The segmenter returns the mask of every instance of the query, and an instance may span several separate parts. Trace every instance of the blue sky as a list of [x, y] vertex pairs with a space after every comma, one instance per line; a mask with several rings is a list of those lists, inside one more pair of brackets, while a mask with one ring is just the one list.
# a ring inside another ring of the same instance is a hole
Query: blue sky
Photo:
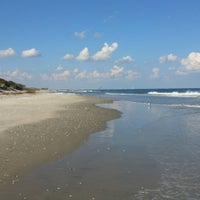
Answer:
[[200, 87], [200, 25], [200, 0], [99, 0], [4, 0], [0, 0], [0, 77], [26, 84], [28, 86], [56, 88], [69, 88], [73, 89], [92, 88], [164, 88], [187, 87]]

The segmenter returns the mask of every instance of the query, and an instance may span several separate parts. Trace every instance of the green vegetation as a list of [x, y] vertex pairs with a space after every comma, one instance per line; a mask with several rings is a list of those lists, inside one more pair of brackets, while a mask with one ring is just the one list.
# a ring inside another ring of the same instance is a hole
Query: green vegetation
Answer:
[[39, 89], [35, 88], [25, 88], [26, 93], [37, 93], [35, 92]]
[[33, 94], [37, 92], [39, 90], [48, 90], [48, 88], [44, 88], [40, 89], [32, 87], [26, 87], [25, 85], [13, 82], [14, 81], [8, 81], [4, 79], [0, 78], [0, 93], [9, 94], [14, 94], [29, 93]]
[[25, 86], [25, 85], [13, 82], [14, 81], [7, 81], [1, 78], [0, 79], [0, 89], [5, 90], [24, 90]]

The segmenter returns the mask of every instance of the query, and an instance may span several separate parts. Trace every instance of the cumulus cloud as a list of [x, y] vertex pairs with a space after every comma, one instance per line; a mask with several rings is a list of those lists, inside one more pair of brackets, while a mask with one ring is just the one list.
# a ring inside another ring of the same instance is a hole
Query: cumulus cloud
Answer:
[[152, 75], [151, 73], [150, 78], [155, 79], [159, 77], [159, 75], [160, 69], [156, 67], [152, 69]]
[[92, 72], [90, 76], [92, 78], [98, 79], [102, 79], [109, 78], [109, 73], [105, 72], [107, 73], [103, 73], [96, 71], [98, 70], [96, 70]]
[[[87, 72], [86, 70], [82, 71], [76, 71], [76, 73], [74, 73], [75, 78], [78, 79], [105, 79], [117, 77], [122, 75], [124, 71], [124, 68], [122, 67], [114, 66], [108, 71], [104, 72], [100, 72], [96, 70], [95, 70], [91, 72]], [[130, 72], [128, 72], [129, 74], [130, 76]]]
[[74, 55], [70, 54], [67, 54], [63, 56], [62, 59], [65, 60], [69, 60], [74, 59]]
[[181, 66], [177, 69], [175, 73], [178, 75], [187, 75], [191, 73], [199, 73], [200, 71], [200, 52], [193, 52], [189, 53], [187, 57], [180, 60], [180, 62]]
[[124, 68], [122, 67], [120, 67], [116, 65], [115, 66], [114, 65], [112, 69], [110, 69], [110, 75], [113, 76], [119, 76], [122, 72], [123, 74]]
[[18, 76], [19, 74], [19, 69], [15, 69], [14, 71], [8, 71], [4, 74], [7, 75], [9, 77], [13, 77], [11, 78]]
[[75, 74], [79, 72], [79, 69], [75, 68], [73, 71], [74, 75]]
[[168, 55], [162, 56], [159, 58], [159, 62], [162, 63], [169, 61], [175, 61], [179, 58], [175, 55], [173, 55], [172, 53]]
[[137, 79], [138, 77], [139, 79], [139, 74], [138, 73], [131, 70], [128, 70], [126, 73], [126, 79], [133, 80]]
[[85, 38], [85, 35], [86, 31], [81, 31], [83, 32], [75, 32], [74, 35], [75, 37], [81, 39]]
[[70, 71], [66, 70], [67, 71], [64, 71], [60, 73], [53, 73], [52, 76], [53, 80], [64, 80], [70, 75]]
[[7, 57], [12, 56], [16, 54], [14, 50], [11, 48], [9, 48], [5, 50], [0, 50], [0, 57]]
[[30, 79], [28, 80], [32, 79], [33, 76], [30, 74], [26, 72], [22, 72], [20, 75], [21, 78], [24, 79]]
[[200, 53], [198, 52], [191, 52], [188, 56], [187, 58], [181, 60], [182, 67], [187, 71], [200, 71]]
[[101, 78], [101, 74], [97, 71], [96, 70], [92, 72], [92, 77], [97, 78]]
[[109, 59], [111, 55], [118, 47], [118, 43], [115, 42], [110, 45], [110, 46], [106, 43], [104, 43], [104, 47], [102, 47], [102, 49], [92, 56], [92, 59], [96, 61], [100, 60], [104, 60]]
[[41, 55], [39, 51], [34, 48], [33, 48], [26, 50], [22, 51], [22, 57], [26, 58], [27, 57], [36, 57]]
[[[118, 44], [116, 42], [110, 45], [110, 46], [106, 43], [105, 43], [103, 48], [92, 56], [89, 55], [89, 51], [87, 47], [86, 47], [82, 50], [80, 52], [78, 56], [75, 56], [71, 54], [67, 54], [62, 57], [63, 60], [67, 60], [74, 59], [80, 61], [84, 61], [91, 60], [96, 61], [109, 59], [112, 53], [118, 48]], [[126, 60], [131, 59], [131, 57], [127, 57], [129, 58], [125, 58]]]
[[77, 60], [81, 61], [85, 61], [89, 59], [89, 52], [87, 47], [83, 49], [76, 58]]
[[134, 59], [130, 56], [127, 56], [123, 57], [115, 61], [116, 65], [118, 63], [125, 63], [130, 62], [134, 62]]
[[63, 60], [70, 60], [74, 59], [80, 61], [86, 61], [90, 59], [89, 55], [89, 51], [87, 47], [84, 48], [84, 49], [80, 51], [79, 55], [75, 57], [75, 56], [71, 54], [67, 54], [62, 57]]
[[75, 77], [77, 79], [84, 79], [88, 78], [88, 76], [87, 71], [84, 71], [77, 73]]
[[87, 72], [86, 70], [82, 71], [77, 70], [79, 69], [75, 69], [73, 70], [75, 78], [78, 79], [102, 79], [109, 78], [110, 76], [108, 72], [103, 73], [101, 72], [97, 72], [99, 71], [95, 70], [92, 72]]
[[8, 71], [3, 73], [2, 75], [8, 79], [12, 79], [23, 80], [27, 79], [28, 80], [32, 79], [32, 75], [26, 72], [21, 72], [18, 68], [12, 71]]
[[56, 71], [60, 71], [64, 69], [63, 68], [62, 66], [58, 66], [56, 69]]
[[111, 68], [105, 71], [101, 72], [97, 70], [92, 71], [80, 70], [76, 68], [75, 68], [70, 71], [66, 70], [67, 71], [60, 71], [60, 70], [50, 74], [44, 74], [40, 75], [42, 81], [43, 80], [45, 81], [50, 80], [54, 80], [56, 81], [61, 80], [65, 80], [69, 77], [73, 79], [84, 80], [103, 80], [110, 79], [110, 80], [114, 79], [118, 77], [129, 80], [134, 80], [140, 77], [140, 76], [138, 73], [131, 70], [126, 70], [122, 67], [116, 65]]

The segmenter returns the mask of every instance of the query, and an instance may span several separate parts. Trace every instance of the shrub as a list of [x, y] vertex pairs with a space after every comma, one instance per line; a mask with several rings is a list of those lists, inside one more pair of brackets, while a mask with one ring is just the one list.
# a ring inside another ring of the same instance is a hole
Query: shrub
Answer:
[[37, 89], [35, 88], [26, 88], [25, 91], [26, 89], [26, 93], [36, 93]]

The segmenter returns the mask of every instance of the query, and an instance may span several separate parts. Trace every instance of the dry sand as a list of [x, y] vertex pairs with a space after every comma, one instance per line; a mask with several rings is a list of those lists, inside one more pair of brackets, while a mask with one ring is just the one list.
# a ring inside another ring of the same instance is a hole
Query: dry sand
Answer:
[[119, 117], [120, 113], [115, 110], [107, 109], [94, 105], [100, 103], [110, 103], [111, 101], [86, 96], [50, 93], [42, 93], [40, 94], [29, 94], [5, 96], [0, 96], [0, 111], [1, 115], [0, 120], [0, 184], [4, 184], [11, 181], [12, 182], [18, 179], [19, 175], [38, 165], [56, 158], [72, 151], [80, 146], [87, 138], [91, 133], [106, 129], [106, 122]]

